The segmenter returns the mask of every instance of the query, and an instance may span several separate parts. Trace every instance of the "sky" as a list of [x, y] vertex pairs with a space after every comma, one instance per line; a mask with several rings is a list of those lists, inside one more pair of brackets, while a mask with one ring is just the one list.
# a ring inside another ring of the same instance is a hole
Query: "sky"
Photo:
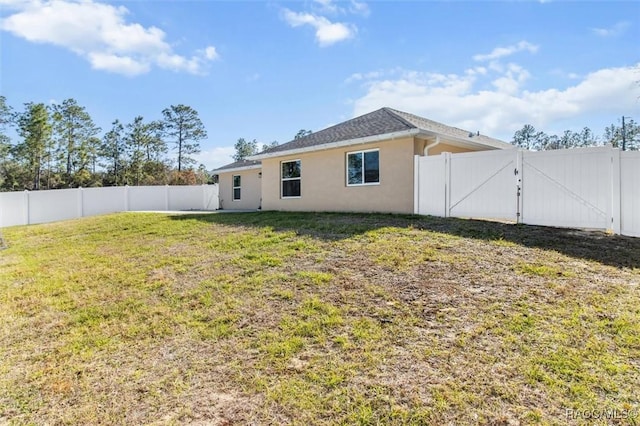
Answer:
[[597, 136], [624, 115], [640, 122], [640, 1], [418, 1], [312, 0], [297, 1], [137, 0], [133, 1], [63, 0], [0, 0], [0, 92], [17, 111], [27, 102], [59, 103], [72, 97], [90, 113], [97, 125], [107, 132], [115, 118], [127, 124], [140, 114], [147, 120], [162, 119], [162, 109], [182, 103], [197, 110], [208, 134], [196, 159], [210, 170], [230, 162], [238, 137], [265, 143], [290, 141], [300, 129], [316, 131], [386, 106], [508, 141], [526, 123], [550, 134], [590, 127]]

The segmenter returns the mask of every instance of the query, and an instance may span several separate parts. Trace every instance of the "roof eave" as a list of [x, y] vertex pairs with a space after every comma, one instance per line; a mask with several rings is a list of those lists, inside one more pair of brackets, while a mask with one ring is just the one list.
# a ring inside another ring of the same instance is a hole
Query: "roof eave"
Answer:
[[212, 173], [217, 174], [229, 172], [245, 171], [246, 170], [259, 169], [262, 167], [260, 163], [255, 165], [247, 166], [236, 167], [232, 168], [220, 169], [213, 170]]
[[485, 147], [490, 147], [496, 149], [510, 149], [515, 147], [509, 143], [498, 141], [483, 141], [473, 140], [473, 138], [462, 138], [454, 136], [443, 134], [438, 132], [423, 130], [422, 128], [418, 135], [419, 136], [433, 137], [436, 136], [448, 141], [457, 142], [464, 146]]
[[258, 154], [248, 157], [249, 160], [260, 160], [304, 153], [338, 148], [388, 140], [393, 140], [418, 135], [421, 130], [416, 128], [407, 130], [400, 131], [365, 137], [346, 140], [307, 147], [280, 151], [270, 153]]

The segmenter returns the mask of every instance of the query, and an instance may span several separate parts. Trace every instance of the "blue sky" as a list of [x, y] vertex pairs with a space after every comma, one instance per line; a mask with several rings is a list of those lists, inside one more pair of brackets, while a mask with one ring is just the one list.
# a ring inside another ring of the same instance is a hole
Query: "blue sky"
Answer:
[[14, 108], [20, 109], [25, 101], [55, 103], [71, 97], [87, 108], [96, 123], [106, 131], [115, 118], [127, 124], [138, 114], [149, 120], [161, 118], [161, 111], [170, 105], [182, 103], [196, 108], [209, 134], [198, 160], [211, 169], [229, 162], [237, 138], [287, 142], [302, 128], [316, 131], [385, 105], [508, 141], [526, 122], [550, 134], [588, 126], [597, 134], [624, 115], [640, 121], [640, 7], [640, 2], [516, 1], [336, 1], [328, 0], [288, 1], [146, 1], [0, 0], [0, 35], [1, 61], [0, 92]]

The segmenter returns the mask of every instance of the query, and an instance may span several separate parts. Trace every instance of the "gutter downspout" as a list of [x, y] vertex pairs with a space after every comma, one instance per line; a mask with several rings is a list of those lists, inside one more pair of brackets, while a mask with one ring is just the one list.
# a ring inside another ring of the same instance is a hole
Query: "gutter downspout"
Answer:
[[440, 144], [440, 137], [436, 135], [435, 142], [431, 144], [425, 146], [423, 154], [425, 155], [423, 156], [428, 156], [428, 153], [429, 149], [434, 147]]

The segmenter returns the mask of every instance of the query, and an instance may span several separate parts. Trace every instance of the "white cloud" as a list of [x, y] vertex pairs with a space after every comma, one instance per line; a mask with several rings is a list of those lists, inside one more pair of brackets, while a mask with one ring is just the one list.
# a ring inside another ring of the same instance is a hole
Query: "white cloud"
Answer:
[[615, 24], [609, 28], [592, 28], [591, 31], [595, 34], [602, 37], [613, 37], [621, 35], [630, 25], [630, 22], [622, 21]]
[[214, 60], [219, 58], [219, 54], [217, 52], [216, 48], [212, 46], [208, 46], [208, 47], [204, 49], [203, 54], [204, 52], [204, 57], [209, 60]]
[[[638, 109], [638, 99], [640, 95], [640, 87], [637, 83], [640, 63], [633, 67], [601, 69], [583, 76], [571, 86], [563, 89], [550, 88], [534, 91], [525, 90], [523, 86], [529, 77], [529, 72], [516, 64], [510, 64], [504, 67], [502, 72], [492, 71], [485, 76], [468, 70], [461, 74], [440, 74], [405, 70], [400, 76], [391, 78], [377, 77], [362, 81], [367, 91], [365, 95], [354, 102], [354, 116], [360, 115], [385, 106], [396, 108], [459, 127], [474, 130], [496, 137], [508, 139], [527, 122], [542, 129], [562, 128], [567, 121], [595, 115], [618, 116]], [[591, 124], [581, 120], [581, 126]]]
[[508, 64], [503, 76], [492, 81], [492, 85], [501, 93], [512, 94], [516, 94], [520, 88], [520, 87], [530, 76], [529, 72], [516, 64]]
[[526, 41], [521, 41], [514, 45], [509, 46], [505, 47], [497, 47], [492, 50], [489, 54], [478, 54], [472, 57], [476, 61], [481, 61], [494, 60], [509, 56], [515, 53], [523, 51], [529, 51], [530, 53], [534, 53], [538, 51], [539, 46], [530, 43]]
[[207, 150], [203, 150], [198, 154], [194, 155], [194, 158], [198, 164], [204, 164], [207, 170], [212, 170], [233, 162], [232, 155], [236, 154], [234, 146], [225, 146], [223, 147], [217, 147]]
[[370, 9], [367, 3], [363, 2], [359, 2], [355, 0], [351, 0], [350, 6], [349, 9], [351, 13], [357, 14], [362, 16], [367, 17], [370, 15]]
[[[350, 0], [347, 7], [342, 7], [334, 0], [313, 0], [312, 9], [319, 14], [328, 15], [341, 15], [352, 14], [359, 15], [363, 17], [368, 17], [370, 14], [370, 9], [367, 3], [363, 1]], [[342, 0], [339, 3], [344, 5], [347, 2]]]
[[339, 12], [342, 12], [342, 9], [337, 6], [333, 1], [334, 0], [314, 0], [314, 1], [319, 7], [320, 12], [325, 13], [335, 14]]
[[93, 68], [96, 69], [117, 73], [129, 76], [133, 76], [145, 73], [150, 70], [150, 65], [147, 63], [133, 59], [132, 57], [98, 52], [87, 52], [87, 57]]
[[348, 84], [354, 82], [365, 80], [370, 80], [378, 78], [384, 75], [389, 75], [390, 72], [385, 73], [385, 72], [380, 70], [378, 71], [373, 71], [366, 73], [355, 73], [350, 76], [346, 80], [345, 78], [345, 83]]
[[349, 24], [337, 22], [330, 22], [327, 18], [308, 13], [300, 13], [294, 12], [288, 9], [283, 9], [283, 18], [291, 27], [295, 28], [304, 25], [309, 25], [316, 29], [316, 40], [320, 46], [328, 46], [353, 37], [357, 31], [355, 27]]
[[118, 7], [93, 1], [53, 0], [42, 1], [0, 0], [18, 11], [0, 20], [0, 29], [32, 42], [50, 44], [66, 48], [87, 59], [93, 68], [130, 76], [146, 73], [154, 66], [178, 72], [197, 74], [205, 73], [205, 63], [219, 58], [214, 46], [209, 46], [190, 57], [177, 54], [165, 39], [166, 34], [157, 27], [145, 27], [137, 23], [130, 23], [125, 20], [129, 12], [123, 5]]

